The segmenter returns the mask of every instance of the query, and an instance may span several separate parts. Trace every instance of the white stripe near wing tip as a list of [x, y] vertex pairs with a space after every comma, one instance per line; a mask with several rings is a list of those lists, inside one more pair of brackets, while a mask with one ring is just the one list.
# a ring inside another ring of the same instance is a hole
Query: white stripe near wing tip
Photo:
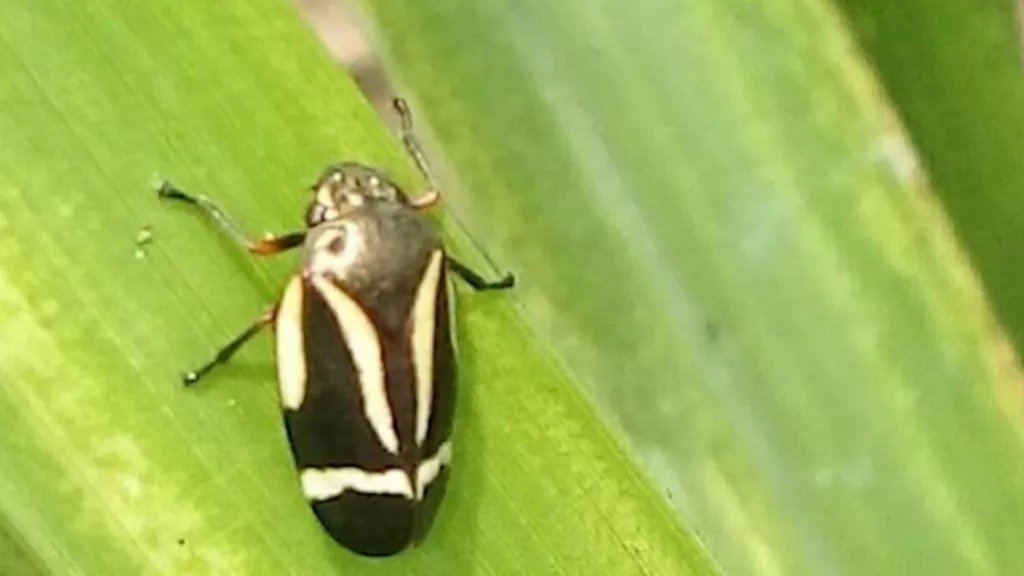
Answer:
[[431, 256], [416, 292], [411, 317], [412, 326], [410, 342], [414, 364], [416, 400], [416, 421], [415, 436], [417, 445], [422, 445], [426, 437], [432, 405], [433, 383], [434, 338], [437, 311], [436, 304], [441, 272], [442, 254], [441, 250], [435, 250]]
[[391, 469], [381, 472], [370, 472], [354, 467], [321, 469], [309, 467], [301, 471], [300, 479], [304, 495], [311, 501], [325, 501], [339, 496], [346, 491], [353, 491], [365, 494], [384, 495], [396, 495], [411, 498], [412, 492], [408, 477], [402, 469]]
[[336, 317], [356, 369], [365, 415], [383, 447], [394, 455], [399, 452], [399, 442], [395, 428], [391, 409], [388, 402], [385, 384], [385, 373], [379, 336], [371, 321], [355, 301], [328, 280], [315, 274], [311, 280]]
[[445, 441], [433, 456], [421, 461], [417, 469], [417, 499], [422, 500], [426, 489], [440, 474], [442, 468], [448, 466], [451, 460], [452, 452], [450, 441]]
[[[408, 477], [402, 469], [394, 468], [379, 472], [371, 472], [355, 467], [342, 467], [338, 468], [306, 468], [301, 471], [300, 477], [303, 493], [309, 501], [320, 502], [338, 497], [348, 490], [362, 494], [402, 496], [409, 499], [413, 499], [413, 492]], [[417, 484], [416, 499], [421, 501], [427, 488], [440, 474], [441, 470], [449, 465], [452, 453], [450, 442], [446, 441], [433, 456], [422, 461], [417, 468], [416, 479]]]

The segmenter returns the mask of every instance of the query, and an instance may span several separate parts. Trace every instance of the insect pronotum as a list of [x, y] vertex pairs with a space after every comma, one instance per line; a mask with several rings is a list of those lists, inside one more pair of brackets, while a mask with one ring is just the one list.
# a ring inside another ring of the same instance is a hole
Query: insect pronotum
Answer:
[[491, 283], [446, 253], [437, 232], [418, 212], [435, 204], [439, 198], [427, 161], [413, 133], [411, 114], [403, 99], [395, 99], [403, 143], [431, 188], [413, 199], [381, 171], [350, 161], [328, 167], [312, 186], [305, 230], [252, 241], [226, 213], [206, 197], [189, 195], [166, 181], [159, 186], [159, 197], [192, 206], [253, 255], [269, 255], [302, 246], [301, 269], [288, 282], [279, 301], [215, 354], [212, 360], [183, 376], [185, 384], [194, 384], [228, 360], [265, 326], [272, 325], [276, 336], [277, 378], [286, 427], [304, 494], [326, 530], [337, 542], [362, 555], [379, 556], [392, 555], [421, 540], [429, 528], [446, 487], [450, 462], [456, 369], [445, 277], [449, 269], [477, 290], [505, 289], [514, 284], [511, 274]]

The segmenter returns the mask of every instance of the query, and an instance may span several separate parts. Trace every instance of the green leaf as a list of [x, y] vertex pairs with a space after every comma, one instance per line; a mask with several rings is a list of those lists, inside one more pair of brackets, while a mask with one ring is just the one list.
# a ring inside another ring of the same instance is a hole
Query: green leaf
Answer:
[[[269, 338], [261, 337], [194, 391], [180, 388], [178, 373], [199, 363], [273, 302], [297, 258], [254, 264], [206, 223], [178, 207], [160, 205], [150, 184], [157, 175], [214, 198], [253, 232], [288, 230], [300, 224], [309, 184], [328, 162], [343, 158], [385, 166], [412, 187], [412, 168], [395, 141], [285, 3], [267, 0], [249, 2], [12, 0], [5, 4], [0, 25], [0, 379], [0, 536], [0, 551], [15, 569], [46, 574], [321, 574], [351, 572], [389, 574], [654, 574], [713, 573], [713, 567], [611, 437], [554, 358], [501, 295], [463, 295], [460, 324], [463, 375], [452, 487], [435, 529], [421, 547], [397, 559], [372, 563], [343, 551], [321, 531], [299, 493], [276, 403]], [[454, 251], [470, 253], [471, 243], [451, 224]]]
[[450, 167], [448, 199], [496, 260], [516, 270], [523, 281], [515, 296], [528, 322], [565, 362], [728, 574], [1014, 574], [1024, 567], [1019, 535], [1024, 532], [1024, 446], [1020, 414], [1020, 373], [967, 262], [868, 66], [833, 6], [825, 1], [719, 2], [576, 0], [481, 1], [469, 6], [437, 2], [364, 2], [392, 69], [414, 94]]
[[1002, 324], [1019, 354], [1024, 347], [1024, 299], [1020, 298], [1020, 287], [1024, 282], [1024, 268], [1007, 264], [1017, 260], [1024, 246], [1024, 202], [1019, 201], [1024, 185], [1024, 77], [1022, 70], [1021, 12], [1024, 8], [1019, 2], [997, 0], [975, 3], [922, 0], [893, 3], [886, 0], [843, 0], [838, 3], [845, 12], [920, 151], [939, 200], [943, 202], [958, 235], [969, 252]]

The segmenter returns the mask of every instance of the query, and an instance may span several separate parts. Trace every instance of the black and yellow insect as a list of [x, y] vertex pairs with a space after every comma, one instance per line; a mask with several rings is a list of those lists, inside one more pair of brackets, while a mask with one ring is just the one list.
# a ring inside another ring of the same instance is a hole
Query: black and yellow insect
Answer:
[[285, 423], [304, 493], [323, 526], [335, 540], [357, 553], [373, 556], [392, 555], [421, 540], [429, 528], [447, 484], [455, 394], [456, 362], [452, 339], [446, 273], [450, 269], [479, 291], [512, 287], [512, 275], [491, 283], [447, 255], [436, 230], [417, 212], [439, 200], [424, 157], [412, 133], [411, 116], [403, 100], [394, 101], [402, 120], [403, 142], [432, 188], [413, 200], [380, 170], [354, 163], [331, 165], [311, 187], [313, 198], [306, 209], [306, 230], [252, 242], [224, 212], [205, 197], [189, 195], [165, 181], [158, 190], [161, 198], [187, 203], [214, 220], [225, 232], [253, 254], [267, 255], [303, 246], [301, 270], [290, 279], [279, 301], [202, 367], [184, 375], [185, 384], [193, 384], [218, 365], [225, 363], [243, 344], [271, 323], [276, 335], [277, 376]]

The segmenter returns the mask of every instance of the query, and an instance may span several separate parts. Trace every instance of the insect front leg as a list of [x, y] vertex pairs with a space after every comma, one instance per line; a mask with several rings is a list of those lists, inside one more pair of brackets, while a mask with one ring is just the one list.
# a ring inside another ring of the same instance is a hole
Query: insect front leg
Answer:
[[[402, 98], [398, 97], [393, 100], [393, 107], [399, 115], [402, 140], [407, 152], [412, 158], [430, 186], [430, 190], [411, 200], [410, 205], [417, 209], [425, 209], [434, 206], [440, 199], [440, 193], [436, 185], [427, 159], [415, 135], [413, 124], [412, 114], [407, 102]], [[445, 257], [447, 266], [473, 288], [478, 291], [507, 289], [514, 286], [515, 278], [511, 273], [507, 273], [500, 279], [496, 281], [489, 281], [465, 265], [446, 255]]]
[[221, 209], [214, 203], [204, 196], [196, 196], [190, 195], [177, 188], [168, 181], [163, 181], [157, 191], [160, 198], [178, 201], [192, 206], [214, 221], [225, 234], [244, 249], [253, 254], [260, 255], [271, 255], [301, 246], [305, 240], [306, 231], [290, 233], [279, 236], [270, 236], [257, 240], [250, 239], [246, 233]]
[[515, 278], [513, 274], [507, 272], [501, 279], [494, 281], [489, 281], [481, 275], [453, 258], [446, 255], [445, 260], [448, 268], [454, 272], [476, 291], [499, 290], [507, 289], [513, 287], [515, 283]]
[[410, 205], [417, 209], [428, 209], [437, 204], [440, 199], [440, 193], [435, 182], [427, 159], [414, 133], [412, 114], [406, 101], [402, 98], [395, 98], [392, 103], [400, 119], [400, 134], [407, 153], [411, 156], [420, 171], [431, 188], [416, 198], [410, 200]]
[[183, 375], [182, 380], [185, 385], [189, 386], [196, 383], [217, 366], [227, 363], [242, 346], [274, 320], [276, 306], [266, 311], [249, 326], [216, 353], [213, 359], [195, 370], [187, 372]]
[[399, 115], [402, 140], [408, 154], [412, 157], [418, 168], [432, 188], [436, 188], [429, 164], [425, 155], [415, 136], [411, 111], [407, 103], [404, 99], [399, 97], [394, 99], [392, 103], [394, 108]]

